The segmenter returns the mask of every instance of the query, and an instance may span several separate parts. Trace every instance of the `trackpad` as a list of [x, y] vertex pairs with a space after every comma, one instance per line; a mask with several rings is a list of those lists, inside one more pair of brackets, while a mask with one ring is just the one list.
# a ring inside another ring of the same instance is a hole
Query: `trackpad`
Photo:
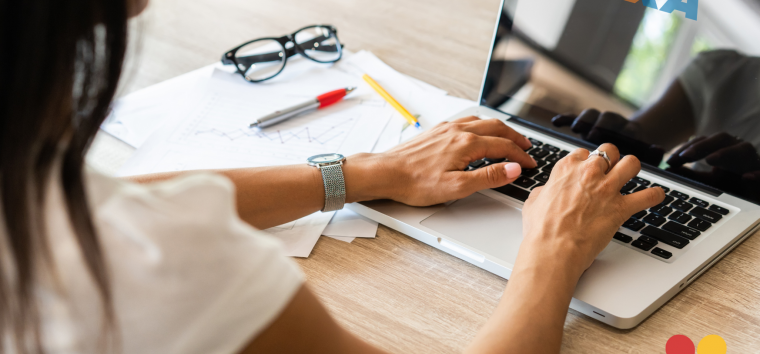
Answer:
[[472, 251], [479, 253], [487, 253], [511, 264], [515, 263], [520, 244], [522, 240], [522, 215], [520, 210], [481, 194], [477, 193], [464, 199], [460, 200], [437, 212], [421, 222], [422, 225], [461, 243], [466, 246]]

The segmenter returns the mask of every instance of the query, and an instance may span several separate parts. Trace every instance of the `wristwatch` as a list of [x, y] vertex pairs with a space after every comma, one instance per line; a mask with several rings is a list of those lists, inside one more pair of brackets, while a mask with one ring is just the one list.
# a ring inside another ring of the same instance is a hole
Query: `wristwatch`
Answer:
[[307, 159], [308, 165], [319, 168], [322, 175], [325, 192], [325, 203], [322, 212], [334, 211], [343, 209], [345, 202], [346, 194], [344, 177], [342, 169], [342, 164], [346, 159], [343, 155], [335, 153], [311, 156]]

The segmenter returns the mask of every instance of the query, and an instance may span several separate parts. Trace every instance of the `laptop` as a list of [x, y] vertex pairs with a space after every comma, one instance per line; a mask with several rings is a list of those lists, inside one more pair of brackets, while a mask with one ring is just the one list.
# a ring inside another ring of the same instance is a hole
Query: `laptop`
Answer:
[[[615, 0], [503, 0], [478, 104], [450, 118], [473, 116], [498, 119], [532, 140], [534, 147], [527, 151], [539, 162], [539, 168], [523, 171], [523, 176], [510, 185], [482, 191], [463, 199], [430, 207], [412, 207], [391, 201], [375, 201], [348, 205], [352, 210], [418, 240], [504, 278], [509, 278], [522, 240], [522, 207], [531, 190], [547, 182], [555, 163], [572, 150], [582, 147], [592, 150], [604, 141], [617, 144], [623, 154], [632, 154], [644, 161], [641, 173], [620, 191], [624, 194], [659, 185], [668, 193], [664, 203], [630, 217], [579, 281], [570, 308], [621, 330], [635, 327], [760, 228], [760, 44], [753, 35], [760, 32], [760, 8], [754, 0], [651, 1]], [[467, 169], [474, 170], [501, 160], [474, 160]]]

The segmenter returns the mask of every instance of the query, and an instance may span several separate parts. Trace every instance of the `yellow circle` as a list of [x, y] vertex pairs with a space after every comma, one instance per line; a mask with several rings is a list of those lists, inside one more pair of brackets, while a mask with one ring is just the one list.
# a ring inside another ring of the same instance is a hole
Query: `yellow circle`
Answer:
[[698, 345], [697, 350], [697, 354], [726, 354], [727, 350], [727, 345], [723, 338], [717, 335], [708, 335], [701, 339]]

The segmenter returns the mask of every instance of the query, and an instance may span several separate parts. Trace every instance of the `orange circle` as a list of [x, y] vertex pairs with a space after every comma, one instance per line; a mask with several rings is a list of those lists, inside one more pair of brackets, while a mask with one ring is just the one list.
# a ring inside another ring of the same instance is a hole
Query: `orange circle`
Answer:
[[727, 345], [725, 341], [721, 336], [715, 335], [708, 335], [703, 338], [700, 341], [697, 348], [697, 354], [726, 354], [727, 350]]

